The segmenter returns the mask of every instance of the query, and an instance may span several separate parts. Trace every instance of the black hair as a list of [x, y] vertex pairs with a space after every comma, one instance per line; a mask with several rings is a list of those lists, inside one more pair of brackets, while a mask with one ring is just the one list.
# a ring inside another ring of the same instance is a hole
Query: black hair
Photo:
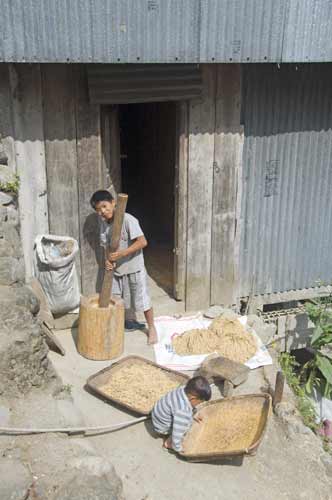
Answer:
[[196, 397], [201, 400], [207, 401], [211, 399], [211, 389], [210, 385], [208, 381], [205, 377], [197, 376], [190, 379], [185, 386], [184, 390], [187, 395], [190, 394]]
[[104, 201], [107, 201], [112, 202], [114, 198], [110, 192], [105, 190], [97, 190], [92, 196], [90, 200], [91, 207], [92, 206], [95, 210], [97, 203]]

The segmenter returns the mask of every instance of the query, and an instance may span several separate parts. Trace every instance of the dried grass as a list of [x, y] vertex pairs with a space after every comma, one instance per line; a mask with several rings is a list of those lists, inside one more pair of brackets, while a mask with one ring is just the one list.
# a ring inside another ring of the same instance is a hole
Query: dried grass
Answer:
[[221, 317], [217, 318], [213, 321], [208, 329], [196, 329], [190, 330], [174, 338], [172, 343], [174, 349], [177, 354], [182, 355], [207, 354], [215, 352], [224, 357], [236, 362], [243, 363], [252, 357], [257, 352], [257, 344], [251, 333], [247, 331], [237, 319], [229, 319]]
[[119, 401], [145, 413], [150, 412], [158, 399], [168, 392], [178, 387], [183, 382], [175, 379], [171, 374], [151, 365], [142, 363], [121, 367], [111, 375], [109, 381], [100, 387], [101, 390], [111, 397]]

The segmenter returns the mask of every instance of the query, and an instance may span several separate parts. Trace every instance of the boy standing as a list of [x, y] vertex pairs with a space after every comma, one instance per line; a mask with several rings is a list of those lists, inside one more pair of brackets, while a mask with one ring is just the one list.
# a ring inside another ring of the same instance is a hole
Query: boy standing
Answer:
[[[155, 404], [151, 415], [153, 427], [157, 433], [165, 436], [165, 438], [163, 446], [168, 449], [172, 449], [178, 452], [182, 450], [182, 443], [184, 436], [191, 426], [194, 417], [193, 413], [198, 405], [205, 401], [211, 400], [211, 389], [207, 379], [201, 376], [197, 376], [189, 380], [184, 388], [183, 386], [171, 391], [164, 396]], [[198, 416], [196, 419], [201, 420]]]
[[[157, 342], [157, 334], [154, 323], [153, 312], [147, 286], [147, 275], [144, 264], [143, 249], [147, 246], [147, 242], [137, 219], [128, 213], [125, 213], [121, 234], [119, 249], [105, 259], [105, 266], [108, 271], [114, 269], [112, 294], [119, 296], [124, 300], [126, 310], [130, 309], [136, 312], [143, 311], [148, 325], [148, 344], [153, 344]], [[113, 217], [116, 203], [109, 191], [101, 190], [95, 192], [92, 196], [90, 201], [91, 205], [101, 218], [100, 233], [100, 241], [102, 246], [106, 248], [109, 244], [112, 237]]]

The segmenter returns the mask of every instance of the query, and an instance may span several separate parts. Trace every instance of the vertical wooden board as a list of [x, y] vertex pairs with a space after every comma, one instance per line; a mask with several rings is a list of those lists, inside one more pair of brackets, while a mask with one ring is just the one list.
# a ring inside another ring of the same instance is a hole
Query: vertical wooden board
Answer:
[[214, 150], [215, 114], [215, 90], [216, 70], [214, 65], [202, 65], [203, 81], [204, 85], [202, 99], [191, 101], [189, 107], [189, 148], [188, 171], [188, 230], [187, 253], [186, 300], [186, 308], [192, 310], [207, 307], [210, 303], [211, 242], [212, 198]]
[[1, 146], [8, 158], [8, 166], [14, 171], [16, 171], [15, 150], [14, 131], [13, 116], [9, 72], [10, 64], [1, 63], [0, 66], [0, 134]]
[[236, 297], [236, 244], [235, 240], [238, 179], [239, 170], [242, 160], [243, 136], [243, 130], [240, 123], [241, 103], [241, 84], [240, 65], [218, 64], [217, 69], [216, 117], [215, 150], [213, 186], [212, 244], [211, 283], [211, 303], [229, 305], [235, 303]]
[[90, 205], [90, 199], [95, 190], [106, 188], [106, 174], [102, 157], [101, 142], [101, 131], [100, 106], [89, 103], [85, 67], [81, 66], [77, 68], [77, 102], [76, 111], [77, 133], [77, 163], [78, 175], [79, 219], [81, 266], [81, 273], [82, 289], [84, 294], [90, 294], [100, 289], [102, 271], [100, 267], [101, 259], [99, 240], [99, 229], [98, 218]]
[[78, 240], [79, 236], [78, 201], [77, 178], [76, 131], [75, 114], [75, 73], [72, 65], [58, 64], [44, 64], [42, 68], [42, 74], [44, 109], [44, 122], [47, 176], [49, 219], [50, 232], [54, 234], [70, 236]]
[[176, 151], [175, 174], [175, 241], [174, 264], [174, 295], [177, 300], [185, 300], [186, 275], [187, 255], [187, 192], [188, 170], [188, 102], [184, 101], [176, 104]]
[[121, 186], [122, 182], [120, 148], [120, 134], [119, 125], [118, 106], [101, 106], [101, 140], [102, 148], [103, 168], [105, 172], [105, 187], [111, 192], [114, 197], [121, 191]]
[[111, 185], [115, 194], [121, 193], [122, 180], [121, 163], [120, 138], [119, 115], [119, 108], [116, 104], [110, 107], [109, 122], [110, 120], [110, 175]]
[[20, 178], [19, 205], [21, 228], [21, 236], [24, 255], [27, 280], [33, 275], [33, 248], [34, 240], [37, 234], [48, 233], [47, 183], [46, 178], [43, 120], [42, 109], [41, 77], [39, 64], [31, 65], [10, 65], [10, 80], [13, 110], [13, 117], [15, 141], [16, 163], [17, 172]]

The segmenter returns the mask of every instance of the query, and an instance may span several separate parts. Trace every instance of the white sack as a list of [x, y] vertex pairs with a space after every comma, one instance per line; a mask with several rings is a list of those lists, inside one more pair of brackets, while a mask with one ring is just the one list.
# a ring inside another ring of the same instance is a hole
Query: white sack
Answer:
[[80, 295], [78, 279], [75, 264], [75, 257], [78, 251], [78, 244], [76, 240], [72, 238], [64, 236], [48, 235], [38, 235], [35, 240], [34, 265], [35, 276], [39, 281], [47, 297], [52, 313], [57, 314], [64, 314], [76, 308], [80, 302]]

